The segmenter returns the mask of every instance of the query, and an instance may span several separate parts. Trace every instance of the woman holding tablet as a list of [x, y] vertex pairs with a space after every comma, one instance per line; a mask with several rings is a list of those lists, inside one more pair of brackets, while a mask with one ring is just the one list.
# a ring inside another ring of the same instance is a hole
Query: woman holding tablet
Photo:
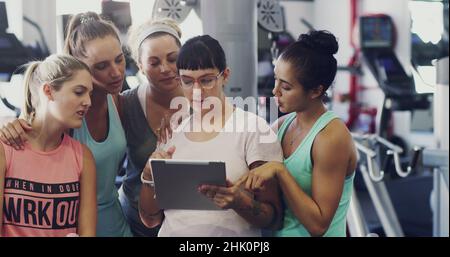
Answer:
[[[181, 45], [181, 31], [173, 20], [167, 19], [146, 21], [130, 29], [128, 41], [132, 55], [142, 74], [147, 78], [148, 82], [140, 85], [117, 96], [121, 88], [108, 86], [110, 78], [116, 80], [118, 74], [124, 75], [125, 65], [123, 55], [116, 31], [112, 26], [99, 19], [98, 15], [90, 12], [74, 16], [72, 33], [68, 34], [71, 42], [67, 48], [70, 53], [92, 53], [91, 57], [82, 59], [92, 67], [95, 81], [103, 85], [94, 86], [93, 105], [104, 107], [92, 108], [90, 118], [85, 121], [80, 131], [75, 130], [75, 137], [90, 146], [98, 163], [97, 170], [102, 171], [97, 173], [98, 215], [97, 236], [156, 236], [159, 228], [149, 229], [141, 222], [138, 211], [138, 200], [141, 186], [140, 175], [148, 158], [155, 149], [158, 140], [165, 140], [166, 135], [160, 127], [165, 126], [165, 116], [175, 111], [169, 108], [171, 98], [184, 95], [176, 79], [177, 75], [176, 62], [178, 51]], [[17, 120], [0, 129], [0, 140], [12, 145], [21, 140], [19, 136], [28, 126], [25, 121]], [[114, 181], [125, 152], [127, 153], [126, 172], [121, 188], [117, 191]], [[102, 102], [96, 101], [96, 94], [104, 100], [108, 107], [103, 106]], [[111, 94], [104, 95], [105, 90]]]
[[227, 83], [231, 72], [226, 63], [225, 54], [218, 41], [206, 35], [189, 39], [180, 50], [177, 61], [180, 83], [186, 99], [192, 107], [192, 112], [173, 133], [172, 138], [165, 146], [167, 150], [156, 150], [149, 159], [221, 160], [225, 162], [227, 182], [227, 186], [199, 185], [198, 190], [223, 210], [163, 210], [159, 208], [152, 185], [152, 177], [149, 165], [144, 168], [142, 179], [145, 185], [141, 189], [139, 210], [142, 221], [147, 227], [155, 227], [161, 224], [159, 236], [261, 236], [261, 228], [278, 228], [281, 224], [282, 216], [280, 194], [274, 181], [269, 182], [264, 189], [254, 193], [249, 193], [242, 189], [240, 178], [245, 176], [251, 170], [269, 161], [282, 161], [281, 148], [274, 134], [264, 120], [254, 114], [235, 107], [225, 96], [223, 88]]

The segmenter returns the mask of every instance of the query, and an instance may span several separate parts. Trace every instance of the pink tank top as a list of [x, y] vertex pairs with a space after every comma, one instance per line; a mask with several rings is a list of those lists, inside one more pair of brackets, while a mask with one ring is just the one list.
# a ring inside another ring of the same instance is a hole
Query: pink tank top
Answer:
[[79, 205], [80, 179], [83, 160], [83, 152], [81, 144], [67, 135], [64, 135], [62, 142], [56, 149], [49, 152], [41, 152], [31, 149], [29, 145], [25, 144], [25, 150], [18, 151], [11, 147], [2, 143], [4, 148], [6, 160], [6, 168], [4, 194], [3, 215], [2, 219], [3, 225], [2, 236], [11, 237], [20, 236], [51, 237], [55, 236], [60, 237], [65, 236], [70, 233], [77, 233]]

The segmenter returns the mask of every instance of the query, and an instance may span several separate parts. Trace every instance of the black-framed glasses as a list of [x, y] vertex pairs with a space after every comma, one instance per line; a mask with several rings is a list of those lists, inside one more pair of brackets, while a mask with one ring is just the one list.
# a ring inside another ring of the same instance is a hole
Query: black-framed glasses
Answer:
[[223, 74], [224, 70], [216, 75], [208, 75], [202, 76], [196, 79], [191, 77], [182, 75], [178, 77], [180, 78], [181, 84], [184, 88], [193, 88], [193, 87], [196, 81], [200, 87], [206, 89], [211, 89], [216, 86], [217, 81], [219, 77]]

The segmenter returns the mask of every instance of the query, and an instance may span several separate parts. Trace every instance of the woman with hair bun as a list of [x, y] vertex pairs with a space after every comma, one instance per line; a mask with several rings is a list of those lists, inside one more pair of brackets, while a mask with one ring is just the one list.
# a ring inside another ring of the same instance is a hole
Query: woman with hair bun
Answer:
[[283, 193], [286, 208], [282, 230], [276, 231], [276, 236], [346, 236], [346, 216], [353, 189], [353, 181], [357, 158], [351, 135], [344, 123], [332, 112], [327, 110], [322, 100], [335, 77], [337, 68], [337, 62], [333, 55], [338, 51], [338, 43], [334, 35], [326, 31], [312, 31], [307, 34], [300, 35], [297, 41], [286, 48], [277, 61], [274, 69], [275, 77], [275, 86], [272, 93], [278, 98], [280, 111], [287, 114], [274, 123], [273, 129], [277, 131], [283, 149], [284, 163], [270, 162], [251, 171], [246, 180], [245, 186], [247, 190], [257, 191], [264, 187], [266, 181], [276, 178]]

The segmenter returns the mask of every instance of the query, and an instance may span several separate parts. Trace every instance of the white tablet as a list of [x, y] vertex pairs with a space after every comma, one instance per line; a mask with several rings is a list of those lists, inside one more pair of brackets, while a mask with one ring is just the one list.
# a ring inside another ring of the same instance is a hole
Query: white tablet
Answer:
[[177, 209], [200, 210], [222, 210], [209, 199], [197, 190], [200, 184], [226, 185], [226, 176], [225, 163], [218, 161], [203, 161], [162, 159], [152, 159], [150, 162], [155, 187], [156, 199], [159, 205], [163, 209]]

